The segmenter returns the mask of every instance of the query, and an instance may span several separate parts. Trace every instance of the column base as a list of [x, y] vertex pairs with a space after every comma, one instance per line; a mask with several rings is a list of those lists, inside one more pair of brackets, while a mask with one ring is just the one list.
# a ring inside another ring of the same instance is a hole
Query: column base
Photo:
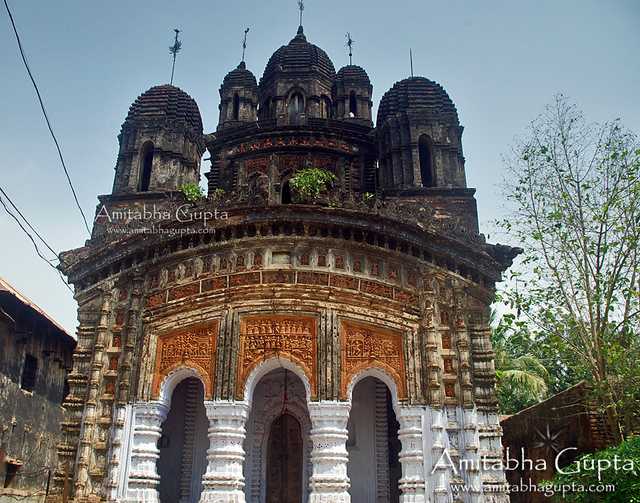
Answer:
[[201, 495], [199, 503], [245, 503], [245, 495], [243, 491], [237, 490], [228, 491], [222, 490], [210, 490], [204, 489]]
[[399, 499], [400, 503], [426, 503], [426, 499], [424, 494], [401, 494]]
[[309, 503], [349, 503], [351, 502], [349, 494], [344, 492], [324, 493], [319, 493], [315, 492], [310, 495], [309, 499]]
[[134, 489], [129, 488], [127, 492], [126, 499], [123, 501], [126, 503], [160, 503], [159, 495], [157, 490], [148, 488]]

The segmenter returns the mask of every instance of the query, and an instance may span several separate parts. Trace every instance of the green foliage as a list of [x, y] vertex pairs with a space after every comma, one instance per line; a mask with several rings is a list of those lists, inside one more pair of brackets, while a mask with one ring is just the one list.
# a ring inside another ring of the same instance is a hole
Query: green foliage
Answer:
[[551, 377], [549, 371], [540, 357], [534, 343], [524, 324], [516, 322], [513, 315], [505, 314], [492, 331], [492, 342], [495, 353], [495, 359], [497, 386], [497, 395], [501, 413], [506, 414], [513, 414], [546, 398], [548, 394]]
[[297, 172], [289, 181], [294, 197], [297, 202], [317, 202], [321, 195], [325, 193], [332, 185], [336, 178], [334, 174], [326, 170], [318, 168], [306, 168]]
[[507, 159], [509, 176], [505, 181], [505, 195], [514, 211], [500, 224], [513, 240], [525, 248], [525, 254], [514, 268], [508, 285], [501, 293], [501, 298], [519, 322], [525, 323], [531, 339], [539, 349], [534, 352], [550, 372], [552, 390], [586, 378], [615, 435], [623, 437], [632, 431], [640, 416], [640, 367], [637, 363], [640, 345], [640, 146], [636, 136], [622, 127], [619, 121], [602, 124], [588, 124], [578, 109], [561, 95], [531, 126], [527, 136], [515, 145], [512, 156]]
[[195, 183], [188, 183], [181, 186], [180, 190], [185, 197], [189, 202], [194, 203], [198, 201], [204, 197], [203, 189], [199, 185]]
[[601, 502], [606, 503], [640, 503], [640, 437], [635, 436], [628, 439], [617, 446], [582, 456], [572, 464], [562, 469], [562, 473], [556, 475], [552, 482], [554, 486], [575, 484], [575, 487], [594, 487], [604, 485], [611, 485], [615, 487], [614, 491], [602, 492], [576, 491], [562, 495], [557, 495], [554, 501], [561, 501], [579, 503]]

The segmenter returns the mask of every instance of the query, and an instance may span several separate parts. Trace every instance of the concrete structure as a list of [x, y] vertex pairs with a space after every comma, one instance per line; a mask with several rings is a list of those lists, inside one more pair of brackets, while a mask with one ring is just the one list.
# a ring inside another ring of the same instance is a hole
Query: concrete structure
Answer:
[[76, 341], [60, 326], [33, 303], [5, 281], [0, 278], [0, 393], [0, 503], [22, 501], [29, 503], [42, 502], [52, 486], [53, 475], [58, 466], [57, 448], [61, 438], [61, 424], [64, 418], [62, 404], [67, 392], [66, 375], [71, 366], [71, 359]]
[[[495, 284], [518, 250], [486, 243], [478, 228], [474, 190], [466, 187], [460, 125], [454, 104], [440, 85], [419, 76], [401, 81], [382, 97], [375, 129], [371, 115], [373, 87], [364, 69], [351, 65], [337, 71], [326, 53], [308, 41], [301, 26], [292, 40], [273, 53], [259, 82], [242, 61], [221, 85], [219, 124], [216, 132], [204, 136], [198, 106], [183, 90], [165, 85], [152, 88], [134, 102], [122, 128], [113, 194], [101, 196], [92, 238], [81, 248], [62, 254], [63, 270], [75, 286], [80, 320], [61, 459], [73, 465], [73, 501], [264, 503], [431, 502], [508, 502], [503, 471], [474, 467], [461, 471], [439, 461], [444, 454], [452, 460], [502, 459], [488, 319]], [[316, 197], [305, 199], [290, 180], [307, 167], [333, 173], [335, 181]], [[182, 185], [198, 181], [198, 164], [206, 146], [210, 157], [207, 199], [188, 203], [179, 192]], [[465, 482], [469, 487], [458, 494], [456, 488]]]

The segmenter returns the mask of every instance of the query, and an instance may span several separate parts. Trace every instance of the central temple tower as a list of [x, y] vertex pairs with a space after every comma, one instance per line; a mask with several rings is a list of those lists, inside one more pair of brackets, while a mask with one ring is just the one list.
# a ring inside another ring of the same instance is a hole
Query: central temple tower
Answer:
[[[82, 247], [62, 254], [63, 270], [75, 287], [79, 320], [78, 335], [56, 482], [60, 495], [67, 486], [74, 502], [223, 503], [345, 503], [508, 502], [502, 460], [489, 315], [496, 284], [519, 250], [487, 243], [479, 232], [474, 191], [466, 186], [462, 132], [454, 102], [438, 83], [419, 76], [398, 81], [380, 100], [375, 128], [372, 120], [373, 88], [365, 69], [351, 64], [336, 71], [327, 53], [309, 41], [301, 26], [292, 40], [271, 55], [259, 83], [244, 61], [226, 75], [220, 89], [219, 121], [215, 132], [204, 135], [199, 107], [189, 95], [171, 84], [153, 87], [135, 100], [122, 128], [113, 192], [100, 198], [92, 238]], [[185, 198], [186, 188], [200, 181], [200, 161], [206, 147], [210, 160], [207, 196]], [[304, 198], [298, 176], [323, 173], [317, 197]]]

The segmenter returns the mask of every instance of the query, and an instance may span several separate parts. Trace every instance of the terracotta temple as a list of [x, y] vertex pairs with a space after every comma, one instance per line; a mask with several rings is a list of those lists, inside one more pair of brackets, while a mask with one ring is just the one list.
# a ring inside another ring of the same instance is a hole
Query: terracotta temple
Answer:
[[[461, 127], [455, 105], [440, 84], [420, 76], [399, 81], [381, 97], [374, 126], [372, 84], [365, 70], [352, 64], [338, 70], [323, 50], [309, 41], [301, 26], [293, 38], [273, 53], [259, 82], [243, 61], [221, 82], [218, 129], [205, 135], [198, 105], [187, 93], [171, 85], [154, 86], [134, 101], [121, 129], [112, 193], [100, 196], [92, 236], [82, 247], [61, 254], [62, 269], [75, 288], [79, 323], [55, 483], [58, 498], [76, 502], [347, 503], [508, 502], [504, 471], [494, 462], [502, 459], [501, 432], [494, 388], [494, 356], [490, 343], [489, 310], [495, 286], [519, 250], [487, 243], [479, 232], [474, 189], [466, 187]], [[332, 173], [334, 179], [313, 199], [301, 197], [291, 180], [307, 167]], [[208, 188], [206, 197], [186, 199], [183, 188], [198, 184], [204, 155]]]

